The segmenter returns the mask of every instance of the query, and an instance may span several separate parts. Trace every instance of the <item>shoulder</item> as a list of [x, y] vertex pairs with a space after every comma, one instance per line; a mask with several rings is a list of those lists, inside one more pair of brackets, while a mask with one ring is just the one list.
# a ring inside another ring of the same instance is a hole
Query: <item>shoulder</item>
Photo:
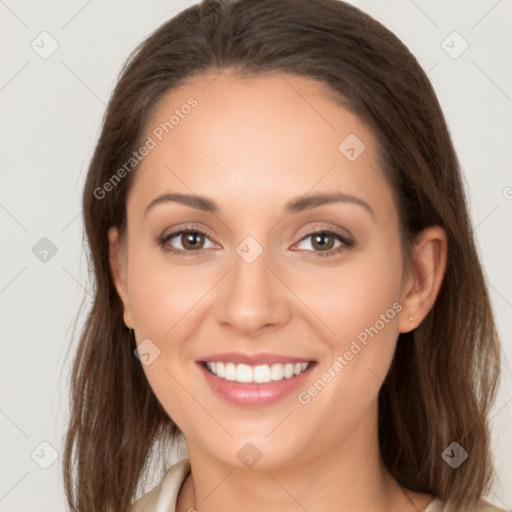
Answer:
[[[425, 512], [458, 512], [443, 501], [436, 497], [424, 511]], [[505, 509], [495, 506], [483, 499], [481, 499], [476, 506], [477, 507], [471, 509], [471, 512], [512, 512], [508, 509]]]
[[159, 485], [153, 489], [149, 492], [130, 505], [127, 512], [152, 512], [156, 510], [156, 506], [159, 494], [160, 494], [160, 485]]
[[140, 498], [131, 504], [127, 512], [153, 512], [162, 510], [165, 505], [165, 510], [174, 511], [178, 494], [182, 485], [190, 471], [190, 463], [188, 457], [172, 465], [170, 469], [165, 474], [160, 482], [157, 486]]

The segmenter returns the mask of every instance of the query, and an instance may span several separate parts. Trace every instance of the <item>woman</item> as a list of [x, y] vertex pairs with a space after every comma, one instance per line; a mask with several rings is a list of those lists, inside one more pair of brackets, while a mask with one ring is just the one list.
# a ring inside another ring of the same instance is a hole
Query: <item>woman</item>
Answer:
[[[492, 475], [487, 416], [495, 394], [499, 368], [499, 346], [485, 283], [472, 235], [457, 159], [437, 98], [424, 72], [404, 45], [383, 26], [354, 7], [335, 0], [205, 0], [165, 23], [139, 47], [124, 69], [110, 102], [82, 196], [85, 224], [96, 281], [95, 301], [84, 327], [73, 373], [71, 422], [68, 429], [64, 469], [67, 497], [72, 510], [161, 511], [276, 510], [383, 511], [499, 510], [483, 500]], [[164, 459], [158, 486], [132, 503], [144, 490], [156, 457]], [[187, 456], [171, 467], [167, 455], [183, 435]]]

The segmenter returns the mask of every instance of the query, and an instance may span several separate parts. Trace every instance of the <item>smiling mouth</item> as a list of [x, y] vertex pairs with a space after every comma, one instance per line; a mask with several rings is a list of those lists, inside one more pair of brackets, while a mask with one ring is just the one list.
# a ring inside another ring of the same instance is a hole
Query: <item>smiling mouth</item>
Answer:
[[246, 364], [238, 364], [221, 362], [201, 361], [202, 366], [209, 372], [224, 380], [242, 383], [248, 383], [263, 384], [281, 381], [287, 379], [291, 379], [307, 371], [316, 362], [312, 361], [306, 361], [298, 363], [287, 363], [263, 364], [254, 366]]

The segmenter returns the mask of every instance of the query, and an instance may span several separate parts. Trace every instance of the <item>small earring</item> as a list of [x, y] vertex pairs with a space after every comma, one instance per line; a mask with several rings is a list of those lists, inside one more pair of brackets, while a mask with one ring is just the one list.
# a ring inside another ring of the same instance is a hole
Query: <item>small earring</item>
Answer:
[[413, 317], [411, 316], [409, 316], [409, 319], [412, 323], [413, 321]]

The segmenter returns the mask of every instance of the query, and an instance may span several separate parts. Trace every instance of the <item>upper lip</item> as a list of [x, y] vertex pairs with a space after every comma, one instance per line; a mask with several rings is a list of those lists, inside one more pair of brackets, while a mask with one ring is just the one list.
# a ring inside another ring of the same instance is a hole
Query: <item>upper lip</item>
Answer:
[[227, 352], [223, 353], [213, 354], [198, 359], [197, 362], [222, 362], [226, 363], [230, 362], [236, 364], [247, 364], [253, 366], [266, 364], [270, 365], [274, 364], [278, 364], [310, 362], [314, 360], [308, 358], [289, 356], [271, 353], [254, 353]]

